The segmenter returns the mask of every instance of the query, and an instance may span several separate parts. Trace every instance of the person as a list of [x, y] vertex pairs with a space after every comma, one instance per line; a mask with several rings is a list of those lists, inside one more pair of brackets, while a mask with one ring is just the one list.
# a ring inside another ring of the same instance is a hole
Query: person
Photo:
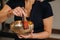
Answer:
[[[6, 20], [12, 16], [14, 15], [15, 17], [14, 18], [15, 22], [17, 20], [22, 20], [22, 13], [25, 17], [26, 15], [27, 20], [31, 20], [34, 24], [34, 29], [32, 33], [28, 35], [16, 35], [19, 36], [14, 39], [16, 40], [20, 40], [21, 38], [24, 39], [29, 39], [27, 38], [34, 39], [39, 39], [43, 40], [47, 38], [51, 35], [52, 31], [53, 15], [53, 14], [51, 6], [48, 2], [44, 1], [42, 2], [35, 0], [9, 0], [4, 6], [2, 10], [0, 12], [0, 23], [4, 22]], [[2, 14], [1, 15], [1, 13], [2, 13]]]

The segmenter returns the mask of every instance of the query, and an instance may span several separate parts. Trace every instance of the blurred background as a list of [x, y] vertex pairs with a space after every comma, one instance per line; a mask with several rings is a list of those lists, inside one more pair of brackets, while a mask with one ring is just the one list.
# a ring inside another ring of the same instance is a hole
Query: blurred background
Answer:
[[[60, 40], [60, 0], [56, 0], [49, 3], [51, 4], [54, 15], [53, 28], [52, 26], [53, 30], [52, 28], [52, 33], [50, 37], [47, 39], [45, 40]], [[10, 31], [8, 25], [9, 27], [9, 22], [10, 24], [13, 20], [14, 22], [14, 17], [13, 17], [11, 18], [10, 18], [1, 24], [0, 25], [0, 40], [14, 40], [15, 36], [15, 34], [14, 33]], [[4, 5], [8, 0], [0, 0], [0, 11], [2, 9]]]

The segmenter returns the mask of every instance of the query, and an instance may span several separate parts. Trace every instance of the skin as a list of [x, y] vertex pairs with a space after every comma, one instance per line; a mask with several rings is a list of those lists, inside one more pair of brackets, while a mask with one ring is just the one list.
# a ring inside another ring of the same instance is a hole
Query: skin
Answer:
[[[22, 18], [22, 13], [25, 17], [29, 17], [30, 13], [29, 13], [32, 7], [32, 4], [33, 4], [35, 0], [26, 0], [25, 3], [25, 5], [26, 3], [25, 8], [19, 7], [14, 8], [16, 9], [11, 9], [6, 3], [3, 8], [0, 12], [0, 23], [4, 22], [5, 21], [12, 16], [16, 15], [17, 16], [21, 16]], [[31, 32], [31, 34], [27, 35], [19, 35], [17, 34], [19, 38], [34, 38], [43, 39], [47, 38], [51, 35], [52, 31], [52, 26], [53, 20], [53, 16], [50, 16], [50, 17], [43, 19], [44, 27], [44, 32], [36, 33]], [[32, 3], [28, 3], [29, 2], [30, 2]], [[29, 6], [30, 4], [30, 8]], [[2, 14], [1, 15], [1, 13], [2, 13]], [[3, 19], [4, 19], [4, 20], [3, 21]]]

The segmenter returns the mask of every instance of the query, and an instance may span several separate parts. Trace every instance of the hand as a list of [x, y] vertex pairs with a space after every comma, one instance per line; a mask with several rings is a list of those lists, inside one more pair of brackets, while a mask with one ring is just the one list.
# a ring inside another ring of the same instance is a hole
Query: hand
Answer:
[[28, 34], [30, 35], [21, 35], [17, 37], [22, 38], [28, 39], [26, 38], [32, 38], [32, 34]]
[[14, 15], [22, 17], [22, 15], [26, 16], [26, 14], [23, 9], [24, 8], [19, 7], [15, 7], [17, 8], [13, 9], [13, 13]]
[[25, 38], [25, 39], [29, 38], [33, 38], [33, 30], [30, 34], [24, 35], [18, 35], [19, 38]]

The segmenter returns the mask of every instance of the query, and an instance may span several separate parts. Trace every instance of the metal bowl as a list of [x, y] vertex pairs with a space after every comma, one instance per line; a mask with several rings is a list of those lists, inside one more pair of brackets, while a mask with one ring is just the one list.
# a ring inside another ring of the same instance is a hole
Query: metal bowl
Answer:
[[28, 28], [26, 29], [24, 29], [23, 25], [24, 26], [22, 21], [20, 19], [19, 21], [15, 21], [10, 24], [10, 28], [13, 32], [18, 34], [21, 35], [25, 35], [31, 33], [32, 29], [33, 31], [34, 26], [33, 22], [29, 21], [28, 22]]

